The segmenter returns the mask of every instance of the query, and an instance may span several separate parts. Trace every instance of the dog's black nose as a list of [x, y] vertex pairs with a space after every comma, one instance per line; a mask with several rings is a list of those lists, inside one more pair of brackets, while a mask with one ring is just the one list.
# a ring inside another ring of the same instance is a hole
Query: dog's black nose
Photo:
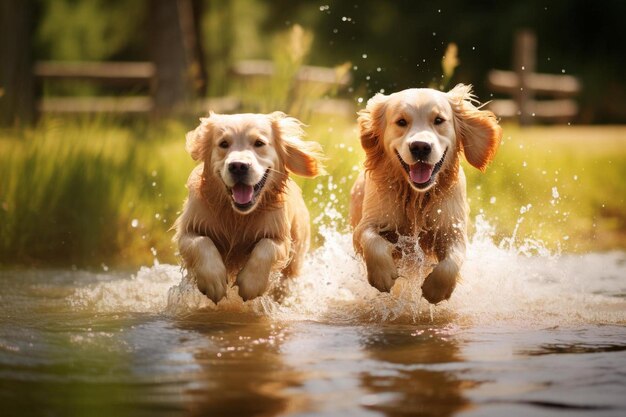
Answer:
[[409, 148], [411, 153], [416, 159], [421, 160], [426, 159], [430, 154], [432, 150], [431, 145], [428, 143], [420, 141], [414, 141], [409, 144]]
[[230, 173], [237, 176], [241, 176], [245, 175], [249, 171], [250, 165], [249, 163], [239, 162], [232, 162], [228, 164], [228, 169]]

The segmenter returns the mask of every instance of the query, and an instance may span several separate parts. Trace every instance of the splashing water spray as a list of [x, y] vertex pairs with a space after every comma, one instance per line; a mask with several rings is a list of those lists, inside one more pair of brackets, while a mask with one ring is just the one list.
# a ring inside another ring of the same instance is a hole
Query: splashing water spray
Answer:
[[[123, 311], [184, 315], [201, 309], [252, 313], [283, 321], [309, 320], [338, 323], [397, 322], [435, 324], [492, 324], [502, 322], [519, 326], [544, 326], [583, 322], [625, 322], [623, 311], [626, 305], [622, 294], [626, 291], [620, 279], [609, 279], [626, 275], [626, 255], [621, 252], [603, 254], [565, 255], [552, 254], [541, 241], [526, 239], [521, 243], [517, 241], [517, 234], [531, 205], [523, 206], [512, 236], [495, 243], [495, 229], [482, 214], [474, 218], [475, 231], [469, 242], [466, 259], [461, 271], [461, 278], [450, 300], [434, 306], [429, 304], [427, 317], [421, 314], [421, 284], [434, 265], [434, 260], [426, 257], [414, 239], [400, 240], [403, 256], [399, 263], [399, 278], [390, 293], [380, 293], [368, 284], [364, 262], [354, 252], [351, 232], [340, 230], [345, 221], [333, 202], [321, 197], [318, 201], [327, 201], [321, 215], [314, 219], [324, 243], [308, 255], [300, 276], [284, 282], [285, 294], [279, 302], [272, 297], [271, 292], [245, 304], [238, 295], [236, 288], [230, 287], [226, 298], [216, 305], [198, 291], [194, 280], [177, 266], [158, 264], [141, 268], [133, 278], [117, 278], [77, 289], [69, 301], [75, 306], [108, 312]], [[317, 193], [339, 192], [330, 179], [327, 189]], [[271, 279], [275, 286], [282, 281], [276, 273]], [[408, 264], [417, 264], [416, 268], [409, 268]]]

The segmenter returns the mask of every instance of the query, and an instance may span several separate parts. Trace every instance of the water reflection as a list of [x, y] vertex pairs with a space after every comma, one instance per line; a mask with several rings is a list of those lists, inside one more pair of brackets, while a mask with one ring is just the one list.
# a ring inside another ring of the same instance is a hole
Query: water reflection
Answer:
[[303, 407], [304, 397], [298, 395], [293, 391], [301, 385], [302, 378], [298, 372], [284, 363], [281, 354], [281, 347], [288, 337], [286, 325], [270, 321], [266, 318], [240, 313], [199, 312], [178, 320], [176, 324], [179, 329], [194, 332], [194, 347], [192, 353], [195, 363], [201, 368], [201, 378], [187, 392], [193, 399], [188, 408], [188, 416], [216, 416], [255, 415], [272, 416], [297, 411]]
[[463, 395], [464, 390], [476, 385], [476, 382], [464, 379], [458, 373], [454, 372], [446, 365], [461, 361], [457, 341], [451, 336], [449, 331], [425, 327], [418, 328], [407, 326], [385, 326], [371, 329], [364, 333], [361, 344], [367, 356], [379, 363], [376, 368], [362, 372], [360, 376], [362, 386], [370, 393], [361, 400], [362, 405], [370, 409], [380, 411], [389, 416], [414, 415], [424, 415], [449, 416], [469, 406], [469, 402]]
[[[465, 323], [453, 314], [436, 314], [433, 323], [426, 311], [412, 324], [410, 319], [384, 323], [372, 311], [386, 312], [395, 305], [384, 297], [349, 300], [337, 307], [336, 298], [322, 298], [319, 291], [302, 291], [309, 296], [270, 314], [254, 314], [239, 306], [217, 311], [194, 308], [189, 316], [163, 314], [166, 290], [174, 278], [162, 279], [149, 273], [134, 279], [69, 272], [28, 272], [0, 273], [0, 400], [2, 416], [58, 415], [121, 416], [224, 416], [229, 415], [290, 416], [363, 416], [432, 415], [497, 416], [560, 415], [585, 412], [605, 416], [624, 415], [626, 334], [622, 311], [606, 297], [592, 299], [593, 303], [573, 303], [572, 307], [594, 313], [600, 305], [612, 305], [619, 320], [612, 325], [601, 322], [543, 327], [519, 324], [519, 320], [547, 315], [543, 302], [532, 312], [520, 309], [511, 325], [482, 326]], [[491, 319], [493, 306], [486, 312], [478, 301], [473, 310]], [[558, 321], [567, 321], [570, 310], [559, 310]], [[569, 288], [567, 283], [559, 293], [559, 298]], [[154, 302], [156, 292], [163, 294]], [[329, 288], [320, 280], [320, 288]]]

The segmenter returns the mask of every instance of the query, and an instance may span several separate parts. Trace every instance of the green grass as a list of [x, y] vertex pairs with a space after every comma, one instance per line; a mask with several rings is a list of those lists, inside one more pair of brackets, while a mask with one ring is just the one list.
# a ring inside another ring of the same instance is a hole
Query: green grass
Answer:
[[32, 130], [3, 133], [0, 143], [0, 263], [46, 263], [83, 266], [103, 263], [130, 264], [152, 262], [154, 252], [166, 255], [172, 251], [167, 232], [185, 195], [185, 177], [193, 165], [183, 150], [185, 128], [180, 124], [165, 124], [152, 128], [138, 124], [132, 128], [109, 124], [102, 119], [81, 122], [49, 119]]
[[[154, 123], [143, 121], [123, 122], [105, 119], [50, 119], [43, 120], [35, 129], [0, 131], [0, 264], [75, 265], [80, 267], [105, 265], [132, 266], [152, 263], [156, 256], [161, 262], [176, 262], [171, 227], [186, 195], [185, 181], [194, 164], [184, 149], [184, 133], [196, 126], [194, 121], [169, 121]], [[505, 125], [504, 140], [496, 159], [485, 175], [467, 166], [468, 190], [473, 216], [482, 212], [495, 228], [499, 239], [515, 236], [520, 243], [527, 238], [541, 239], [550, 247], [567, 251], [603, 250], [626, 247], [626, 213], [624, 209], [626, 166], [625, 127], [540, 127], [528, 129]], [[337, 117], [312, 117], [307, 128], [308, 138], [322, 143], [328, 157], [327, 166], [329, 175], [312, 180], [299, 179], [314, 222], [314, 230], [327, 223], [346, 231], [349, 191], [363, 159], [354, 122]], [[314, 244], [322, 243], [316, 234]]]
[[625, 208], [626, 187], [626, 127], [576, 127], [572, 126], [521, 128], [514, 126], [504, 126], [504, 136], [502, 145], [494, 162], [485, 175], [466, 167], [468, 175], [468, 192], [474, 214], [483, 211], [485, 215], [496, 227], [500, 238], [510, 237], [518, 227], [517, 237], [519, 241], [528, 238], [543, 240], [550, 247], [567, 251], [609, 250], [615, 248], [626, 248], [626, 212]]

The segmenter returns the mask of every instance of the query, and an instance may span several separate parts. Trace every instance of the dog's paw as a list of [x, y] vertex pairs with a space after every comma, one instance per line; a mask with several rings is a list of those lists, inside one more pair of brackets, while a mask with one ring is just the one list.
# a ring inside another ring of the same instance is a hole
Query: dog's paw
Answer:
[[225, 297], [228, 286], [228, 280], [226, 271], [223, 265], [213, 265], [213, 268], [204, 268], [201, 270], [192, 271], [196, 279], [197, 285], [199, 290], [216, 304], [223, 298]]
[[240, 272], [237, 277], [236, 282], [239, 294], [244, 301], [251, 300], [260, 296], [267, 290], [269, 282], [269, 271], [264, 271], [247, 264]]
[[371, 285], [382, 292], [389, 292], [395, 283], [395, 281], [398, 277], [397, 269], [393, 260], [392, 256], [386, 254], [378, 256], [366, 262], [368, 273], [368, 280]]
[[442, 261], [434, 269], [426, 278], [422, 286], [422, 293], [425, 299], [432, 304], [436, 304], [444, 300], [449, 299], [455, 288], [458, 276], [458, 268], [449, 261]]

